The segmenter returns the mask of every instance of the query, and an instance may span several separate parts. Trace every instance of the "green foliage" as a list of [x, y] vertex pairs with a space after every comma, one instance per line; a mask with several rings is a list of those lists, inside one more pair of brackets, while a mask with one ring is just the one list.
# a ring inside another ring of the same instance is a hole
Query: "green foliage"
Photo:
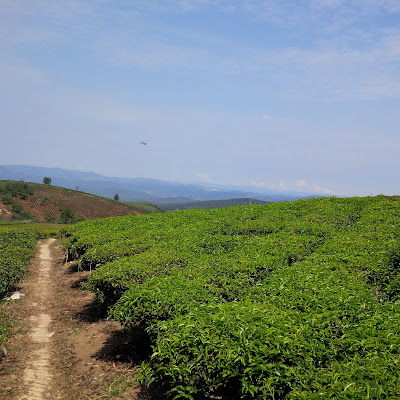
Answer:
[[92, 267], [106, 262], [110, 262], [120, 258], [140, 253], [146, 250], [148, 246], [142, 244], [136, 240], [129, 239], [125, 239], [115, 243], [111, 242], [99, 245], [91, 248], [82, 256], [81, 261], [84, 265], [92, 266]]
[[25, 221], [29, 220], [36, 221], [37, 219], [38, 218], [29, 214], [31, 213], [25, 212], [21, 212], [20, 214], [16, 214], [12, 215], [12, 221]]
[[78, 219], [73, 211], [70, 207], [64, 207], [61, 211], [60, 218], [59, 218], [61, 223], [64, 224], [71, 224], [79, 221], [78, 220]]
[[118, 193], [117, 192], [114, 196], [114, 200], [117, 201], [119, 201], [120, 198]]
[[237, 199], [219, 200], [199, 201], [195, 201], [180, 203], [160, 203], [159, 206], [161, 209], [169, 211], [174, 210], [204, 209], [208, 209], [221, 208], [231, 207], [241, 205], [255, 205], [268, 204], [268, 202], [260, 200], [249, 198], [235, 198]]
[[136, 379], [133, 378], [128, 376], [122, 376], [118, 378], [117, 378], [107, 387], [106, 392], [101, 398], [103, 400], [108, 399], [123, 398], [125, 392], [136, 384]]
[[22, 205], [18, 202], [13, 202], [12, 206], [12, 210], [14, 213], [21, 214], [23, 210], [23, 209]]
[[162, 210], [157, 206], [149, 203], [141, 202], [137, 202], [132, 201], [128, 202], [123, 203], [133, 210], [137, 211], [141, 214], [148, 214], [156, 212], [162, 212]]
[[32, 218], [30, 214], [26, 212], [24, 212], [22, 204], [15, 199], [25, 199], [28, 197], [32, 197], [34, 193], [33, 188], [27, 184], [23, 182], [4, 181], [0, 181], [0, 193], [2, 193], [2, 202], [6, 205], [12, 205], [13, 219], [20, 220], [26, 220]]
[[44, 237], [43, 233], [37, 229], [32, 228], [30, 229], [20, 229], [0, 231], [0, 298], [4, 297], [9, 292], [14, 288], [16, 283], [18, 283], [29, 264], [35, 252], [36, 243], [39, 238]]
[[50, 185], [51, 183], [51, 178], [49, 177], [44, 177], [43, 179], [43, 183], [47, 185]]
[[50, 223], [55, 223], [57, 222], [57, 218], [52, 215], [49, 211], [46, 211], [45, 214], [44, 218], [45, 222]]
[[[3, 203], [4, 201], [4, 196], [6, 196], [6, 200], [10, 200], [12, 198], [16, 198], [25, 199], [33, 195], [34, 191], [32, 187], [26, 183], [22, 182], [8, 181], [0, 181], [0, 191], [3, 195]], [[9, 202], [4, 204], [12, 204], [12, 201]]]
[[152, 339], [153, 355], [140, 369], [142, 378], [147, 384], [157, 381], [168, 385], [170, 398], [275, 399], [309, 399], [332, 398], [364, 399], [399, 398], [400, 344], [400, 203], [391, 198], [379, 197], [341, 199], [328, 198], [212, 210], [200, 210], [122, 217], [82, 223], [63, 229], [69, 254], [97, 267], [86, 285], [110, 306], [110, 316], [127, 326], [144, 323]]
[[24, 231], [32, 229], [35, 230], [39, 230], [44, 237], [51, 237], [60, 236], [60, 231], [61, 225], [53, 223], [41, 223], [22, 221], [8, 221], [6, 222], [0, 222], [0, 232], [7, 232], [15, 230], [19, 230]]
[[[2, 227], [0, 231], [0, 298], [2, 299], [15, 288], [17, 283], [21, 280], [35, 253], [35, 247], [38, 239], [45, 237], [45, 234], [38, 229], [25, 227], [20, 229], [7, 229]], [[1, 350], [5, 345], [6, 341], [11, 332], [11, 321], [9, 317], [2, 308], [1, 300], [0, 301], [0, 358], [5, 352]]]
[[14, 204], [13, 203], [14, 201], [12, 195], [9, 193], [7, 193], [2, 196], [2, 202], [6, 205]]

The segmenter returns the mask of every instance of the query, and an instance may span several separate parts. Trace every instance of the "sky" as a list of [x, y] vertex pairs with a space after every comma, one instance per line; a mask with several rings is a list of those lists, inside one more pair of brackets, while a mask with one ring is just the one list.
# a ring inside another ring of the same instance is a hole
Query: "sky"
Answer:
[[95, 172], [106, 176], [151, 178], [179, 182], [196, 182], [239, 185], [261, 190], [299, 191], [349, 196], [400, 194], [400, 0], [0, 0], [0, 165], [33, 165]]

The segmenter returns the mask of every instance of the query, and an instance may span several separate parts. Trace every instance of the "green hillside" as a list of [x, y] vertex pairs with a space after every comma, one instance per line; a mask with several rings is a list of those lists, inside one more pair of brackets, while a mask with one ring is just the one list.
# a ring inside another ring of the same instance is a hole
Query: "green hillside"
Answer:
[[153, 354], [140, 368], [143, 381], [149, 384], [164, 384], [170, 398], [205, 399], [400, 399], [400, 203], [396, 199], [381, 196], [362, 198], [322, 198], [258, 206], [254, 205], [212, 210], [191, 210], [84, 222], [63, 229], [70, 258], [79, 258], [82, 264], [98, 266], [86, 285], [109, 305], [111, 317], [127, 326], [144, 325], [152, 342]]
[[149, 205], [139, 203], [127, 205], [123, 203], [79, 191], [67, 189], [46, 184], [41, 184], [10, 181], [0, 181], [0, 221], [19, 220], [29, 220], [40, 222], [72, 223], [81, 220], [87, 220], [132, 214], [138, 215], [143, 213], [137, 209], [150, 209]]

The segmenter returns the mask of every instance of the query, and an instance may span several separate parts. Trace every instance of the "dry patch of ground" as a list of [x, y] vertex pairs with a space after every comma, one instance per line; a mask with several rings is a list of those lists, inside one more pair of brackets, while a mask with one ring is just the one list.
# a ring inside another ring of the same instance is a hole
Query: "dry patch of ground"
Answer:
[[23, 199], [17, 196], [12, 198], [13, 202], [23, 208], [19, 212], [13, 211], [13, 203], [5, 204], [2, 200], [3, 197], [0, 192], [0, 220], [8, 220], [14, 215], [18, 216], [23, 211], [34, 217], [39, 221], [49, 221], [60, 218], [62, 211], [67, 209], [71, 210], [76, 218], [87, 220], [132, 214], [137, 215], [142, 214], [122, 203], [87, 193], [49, 185], [30, 183], [25, 184], [32, 189], [34, 193]]
[[10, 400], [63, 399], [69, 400], [104, 399], [123, 399], [140, 400], [151, 399], [146, 389], [140, 386], [135, 379], [134, 367], [149, 355], [150, 349], [148, 338], [142, 329], [125, 331], [119, 324], [106, 320], [104, 307], [93, 300], [93, 294], [80, 290], [80, 282], [86, 278], [88, 272], [79, 271], [76, 263], [63, 264], [63, 255], [55, 240], [49, 239], [39, 244], [37, 255], [27, 278], [22, 284], [20, 290], [25, 296], [9, 304], [8, 309], [16, 322], [15, 329], [16, 333], [9, 346], [8, 356], [4, 358], [0, 365], [0, 378], [4, 399]]

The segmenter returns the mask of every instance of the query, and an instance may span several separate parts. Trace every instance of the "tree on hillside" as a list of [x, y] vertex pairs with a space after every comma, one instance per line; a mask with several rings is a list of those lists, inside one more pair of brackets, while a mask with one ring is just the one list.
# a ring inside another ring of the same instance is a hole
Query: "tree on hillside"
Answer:
[[43, 179], [43, 183], [47, 185], [50, 185], [51, 183], [51, 178], [49, 177], [44, 177]]
[[117, 201], [119, 201], [119, 195], [117, 192], [114, 196], [114, 200]]

